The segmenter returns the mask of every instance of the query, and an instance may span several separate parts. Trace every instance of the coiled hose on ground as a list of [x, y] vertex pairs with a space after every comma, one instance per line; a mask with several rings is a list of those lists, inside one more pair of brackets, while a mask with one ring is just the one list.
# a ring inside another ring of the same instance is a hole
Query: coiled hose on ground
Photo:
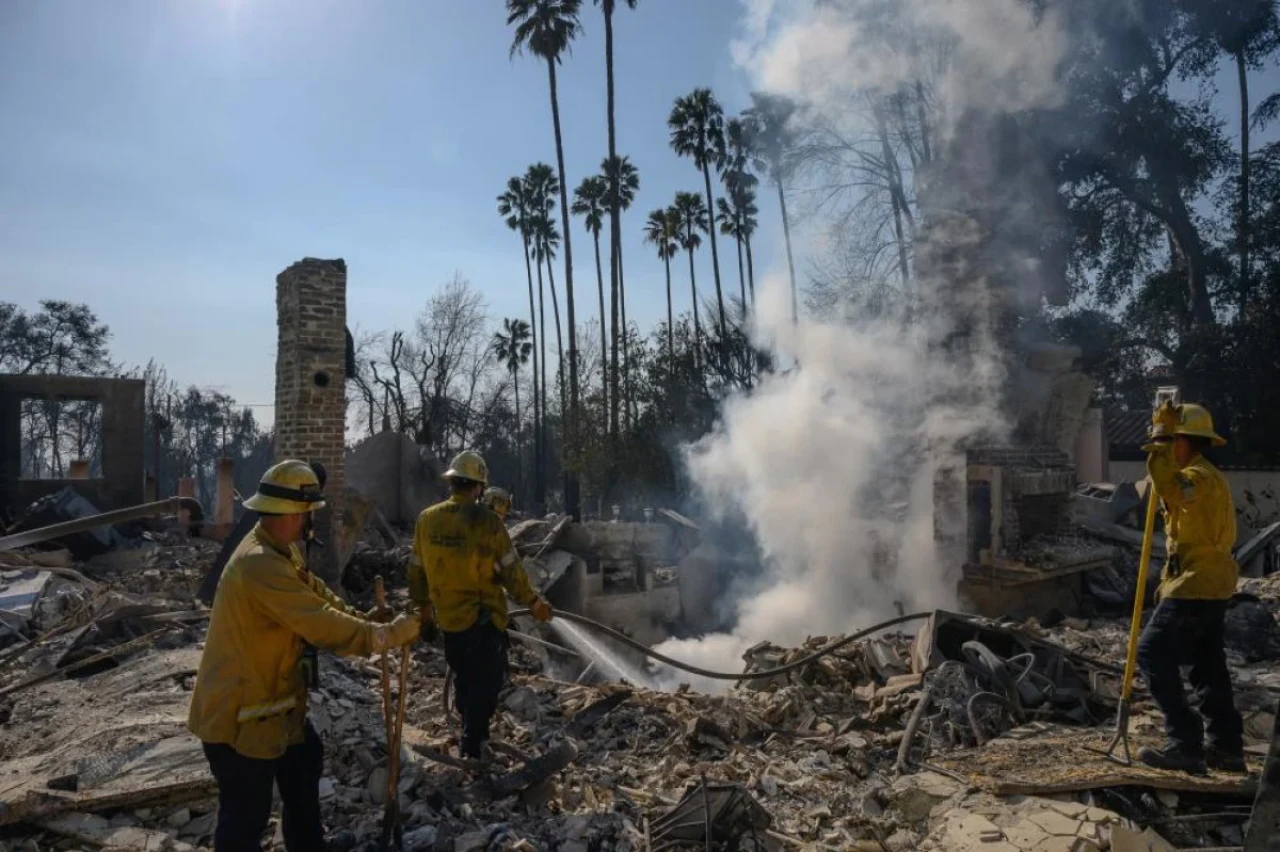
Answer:
[[[591, 628], [631, 648], [648, 657], [675, 668], [710, 679], [736, 681], [758, 680], [782, 675], [801, 668], [850, 644], [872, 634], [896, 625], [928, 618], [933, 612], [920, 612], [903, 615], [882, 622], [834, 641], [812, 653], [776, 668], [746, 673], [720, 672], [702, 668], [664, 655], [616, 630], [587, 617], [569, 611], [557, 611], [555, 617]], [[446, 675], [443, 698], [445, 713], [449, 714], [452, 673], [450, 669]], [[511, 617], [531, 615], [530, 609], [518, 609], [510, 612]]]

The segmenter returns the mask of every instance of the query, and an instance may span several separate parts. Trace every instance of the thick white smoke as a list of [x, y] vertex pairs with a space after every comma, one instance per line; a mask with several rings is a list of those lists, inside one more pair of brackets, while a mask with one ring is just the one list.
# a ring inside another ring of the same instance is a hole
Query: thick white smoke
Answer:
[[[988, 327], [970, 328], [969, 356], [962, 360], [941, 357], [928, 343], [943, 338], [950, 318], [926, 310], [910, 324], [897, 317], [850, 323], [838, 317], [805, 317], [793, 325], [786, 274], [770, 276], [761, 289], [755, 319], [755, 338], [793, 368], [768, 377], [749, 395], [728, 400], [716, 430], [685, 452], [691, 475], [709, 505], [744, 515], [755, 534], [769, 574], [762, 590], [742, 601], [733, 633], [664, 643], [663, 652], [710, 668], [739, 670], [743, 650], [761, 640], [793, 645], [810, 636], [847, 632], [905, 611], [954, 606], [962, 554], [937, 554], [934, 545], [934, 484], [939, 465], [962, 465], [965, 440], [1003, 432], [998, 399], [1005, 366]], [[995, 113], [1054, 105], [1062, 40], [1052, 20], [1035, 21], [1021, 0], [745, 0], [744, 36], [733, 51], [760, 90], [789, 96], [812, 110], [842, 117], [868, 90], [894, 93], [925, 75], [930, 81], [939, 136], [947, 136], [947, 122], [975, 109]], [[920, 50], [906, 51], [885, 39], [885, 27], [913, 33]], [[959, 303], [990, 299], [988, 293], [959, 293]], [[885, 8], [896, 7], [895, 20], [885, 21]]]

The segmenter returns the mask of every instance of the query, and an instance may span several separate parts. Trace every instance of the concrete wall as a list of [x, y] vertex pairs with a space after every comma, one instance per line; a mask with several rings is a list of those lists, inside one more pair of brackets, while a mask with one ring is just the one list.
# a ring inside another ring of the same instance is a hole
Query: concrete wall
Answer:
[[345, 261], [305, 258], [277, 275], [277, 313], [278, 335], [275, 411], [275, 460], [296, 459], [323, 462], [328, 476], [325, 488], [330, 506], [316, 515], [316, 533], [326, 545], [313, 569], [334, 587], [337, 582], [336, 558], [341, 549], [339, 527], [331, 519], [341, 518], [344, 488], [345, 434], [346, 271]]
[[[1249, 519], [1253, 526], [1260, 527], [1280, 519], [1280, 470], [1225, 470], [1223, 472], [1231, 486], [1233, 498], [1237, 509], [1253, 516]], [[1109, 465], [1113, 482], [1140, 481], [1146, 477], [1145, 463], [1136, 461], [1111, 461]], [[1246, 498], [1246, 491], [1254, 496], [1255, 507], [1251, 508]], [[1277, 496], [1268, 498], [1263, 496], [1265, 491]]]
[[445, 498], [445, 489], [440, 479], [440, 472], [435, 465], [424, 459], [422, 449], [407, 434], [387, 431], [376, 434], [363, 441], [346, 454], [346, 480], [348, 485], [373, 500], [389, 522], [408, 526], [413, 524], [421, 510]]
[[656, 588], [652, 591], [604, 595], [586, 598], [584, 615], [620, 631], [643, 643], [653, 645], [663, 641], [671, 636], [666, 625], [673, 625], [681, 618], [680, 590], [675, 584]]
[[[58, 491], [69, 484], [103, 511], [144, 503], [143, 457], [145, 382], [141, 380], [47, 375], [2, 375], [0, 379], [0, 498], [10, 511], [19, 512], [36, 499]], [[102, 476], [96, 479], [28, 480], [21, 479], [21, 401], [25, 398], [98, 401], [102, 408]]]

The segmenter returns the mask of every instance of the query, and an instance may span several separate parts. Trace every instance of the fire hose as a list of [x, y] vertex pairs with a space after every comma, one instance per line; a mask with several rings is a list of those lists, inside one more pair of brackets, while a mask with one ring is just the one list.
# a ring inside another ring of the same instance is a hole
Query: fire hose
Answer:
[[[926, 619], [932, 615], [931, 611], [906, 614], [882, 622], [834, 641], [811, 653], [789, 663], [770, 669], [745, 673], [719, 672], [699, 667], [665, 655], [604, 624], [573, 612], [563, 611], [555, 613], [555, 617], [591, 628], [648, 657], [675, 668], [710, 679], [734, 681], [750, 681], [780, 676], [804, 667], [823, 657], [831, 654], [852, 643], [884, 629], [908, 622]], [[446, 714], [450, 711], [449, 700], [452, 670], [447, 673], [443, 698]], [[517, 609], [510, 613], [511, 617], [531, 615], [531, 609]]]
[[[740, 681], [758, 680], [782, 675], [803, 667], [856, 641], [881, 630], [907, 622], [925, 619], [932, 615], [932, 611], [907, 614], [882, 622], [834, 641], [805, 656], [776, 668], [746, 673], [719, 672], [702, 668], [664, 655], [614, 629], [579, 614], [565, 611], [555, 613], [556, 617], [592, 628], [646, 656], [675, 668], [710, 679]], [[512, 617], [532, 614], [527, 608], [511, 612]]]

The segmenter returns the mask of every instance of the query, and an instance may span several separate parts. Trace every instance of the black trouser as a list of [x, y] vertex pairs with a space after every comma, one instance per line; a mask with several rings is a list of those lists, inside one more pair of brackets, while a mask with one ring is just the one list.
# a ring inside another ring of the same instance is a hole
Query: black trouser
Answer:
[[1237, 755], [1242, 751], [1242, 720], [1233, 703], [1232, 686], [1224, 649], [1224, 617], [1228, 601], [1178, 599], [1165, 599], [1158, 604], [1141, 636], [1138, 649], [1138, 661], [1153, 698], [1165, 716], [1165, 730], [1170, 741], [1188, 754], [1203, 754], [1205, 733], [1200, 716], [1190, 708], [1184, 694], [1180, 666], [1190, 665], [1189, 681], [1199, 701], [1199, 709], [1207, 723], [1209, 745]]
[[503, 685], [507, 663], [507, 641], [505, 633], [496, 628], [491, 621], [486, 619], [464, 631], [444, 633], [446, 661], [454, 674], [457, 708], [462, 718], [461, 752], [465, 757], [480, 758], [481, 746], [489, 737], [490, 721], [497, 707], [498, 695]]
[[204, 750], [218, 787], [219, 799], [214, 845], [215, 852], [260, 852], [262, 836], [268, 824], [272, 803], [272, 782], [277, 785], [283, 805], [282, 832], [287, 852], [323, 852], [325, 847], [319, 801], [319, 783], [323, 770], [323, 745], [309, 721], [305, 725], [305, 742], [288, 748], [282, 757], [272, 760], [255, 759], [242, 756], [229, 745], [204, 743]]

